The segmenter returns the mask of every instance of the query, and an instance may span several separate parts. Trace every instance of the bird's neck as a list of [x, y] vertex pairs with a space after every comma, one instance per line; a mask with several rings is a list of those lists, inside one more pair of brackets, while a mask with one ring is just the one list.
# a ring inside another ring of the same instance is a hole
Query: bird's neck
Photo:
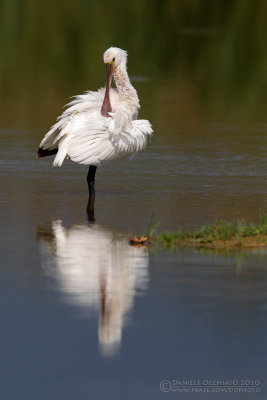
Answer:
[[137, 93], [137, 92], [130, 82], [127, 72], [126, 66], [125, 65], [121, 65], [116, 68], [116, 69], [114, 73], [114, 80], [119, 94], [123, 99], [127, 101], [134, 106], [138, 108], [140, 107], [139, 100]]

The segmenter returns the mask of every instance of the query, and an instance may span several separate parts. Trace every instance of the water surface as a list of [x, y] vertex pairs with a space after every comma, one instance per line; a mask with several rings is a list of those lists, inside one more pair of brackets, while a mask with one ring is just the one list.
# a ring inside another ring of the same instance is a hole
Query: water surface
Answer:
[[[234, 219], [247, 209], [253, 210], [262, 205], [266, 190], [264, 184], [257, 186], [265, 167], [259, 154], [250, 155], [255, 169], [243, 172], [238, 157], [233, 157], [231, 170], [224, 150], [217, 149], [208, 160], [209, 146], [202, 143], [197, 152], [190, 150], [190, 142], [183, 147], [152, 145], [147, 152], [136, 156], [133, 161], [121, 160], [99, 169], [97, 176], [97, 194], [93, 218], [87, 212], [86, 170], [68, 161], [62, 169], [52, 169], [50, 160], [36, 160], [33, 153], [34, 143], [24, 140], [24, 132], [6, 132], [2, 142], [1, 248], [2, 348], [2, 390], [6, 397], [57, 399], [87, 398], [89, 394], [96, 398], [114, 397], [119, 398], [160, 398], [164, 396], [184, 398], [185, 394], [163, 393], [159, 387], [161, 380], [214, 379], [254, 379], [261, 381], [261, 393], [255, 393], [256, 398], [264, 398], [266, 358], [266, 252], [220, 254], [195, 252], [191, 250], [166, 251], [157, 249], [133, 248], [128, 243], [129, 235], [146, 229], [152, 216], [168, 229], [175, 229], [180, 224], [192, 226], [228, 215]], [[262, 166], [257, 176], [255, 165]], [[250, 394], [243, 393], [241, 398], [249, 398]], [[188, 399], [197, 394], [187, 393]], [[17, 153], [12, 152], [15, 141]]]

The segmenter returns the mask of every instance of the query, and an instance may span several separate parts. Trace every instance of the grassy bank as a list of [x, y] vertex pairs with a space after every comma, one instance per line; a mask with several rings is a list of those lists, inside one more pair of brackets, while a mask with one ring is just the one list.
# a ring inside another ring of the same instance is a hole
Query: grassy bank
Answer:
[[183, 229], [180, 229], [174, 232], [163, 232], [156, 235], [154, 239], [157, 243], [166, 247], [170, 247], [179, 246], [181, 247], [188, 246], [214, 248], [228, 248], [230, 249], [242, 247], [262, 247], [267, 246], [267, 225], [263, 216], [260, 216], [260, 221], [256, 224], [245, 221], [240, 221], [235, 223], [221, 220], [211, 225], [204, 225], [199, 229], [191, 231]]
[[250, 223], [246, 221], [239, 221], [235, 223], [222, 220], [218, 221], [211, 225], [205, 225], [198, 229], [192, 231], [181, 228], [173, 232], [162, 232], [157, 234], [154, 231], [140, 237], [135, 237], [130, 240], [131, 244], [136, 245], [141, 245], [155, 243], [168, 248], [172, 248], [177, 246], [182, 247], [190, 246], [193, 247], [198, 247], [220, 249], [250, 248], [267, 247], [267, 226], [264, 215], [260, 215], [258, 223]]

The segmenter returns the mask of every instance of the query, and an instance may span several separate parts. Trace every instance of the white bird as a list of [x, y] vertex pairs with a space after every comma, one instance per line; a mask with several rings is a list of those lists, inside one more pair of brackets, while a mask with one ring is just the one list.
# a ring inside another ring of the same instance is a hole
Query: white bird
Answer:
[[[94, 186], [96, 167], [105, 161], [117, 158], [128, 153], [134, 153], [144, 149], [147, 143], [148, 138], [153, 132], [150, 122], [146, 120], [138, 120], [139, 100], [137, 93], [130, 81], [127, 72], [127, 52], [119, 48], [111, 47], [104, 54], [104, 62], [107, 67], [107, 81], [106, 90], [102, 88], [95, 92], [89, 91], [82, 95], [76, 96], [74, 100], [68, 104], [68, 108], [63, 113], [42, 140], [37, 153], [37, 158], [57, 154], [52, 166], [61, 166], [66, 157], [77, 163], [89, 165], [87, 179], [90, 197], [95, 195]], [[110, 88], [113, 76], [117, 90]]]

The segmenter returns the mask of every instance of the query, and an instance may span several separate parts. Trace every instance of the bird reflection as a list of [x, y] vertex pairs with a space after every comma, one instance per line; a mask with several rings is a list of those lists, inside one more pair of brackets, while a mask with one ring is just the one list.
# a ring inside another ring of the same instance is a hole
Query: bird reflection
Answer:
[[[133, 307], [135, 296], [145, 290], [148, 279], [148, 255], [146, 249], [133, 247], [128, 244], [127, 238], [115, 236], [111, 231], [96, 224], [82, 225], [76, 225], [66, 229], [60, 220], [53, 221], [51, 230], [37, 228], [37, 236], [40, 241], [40, 246], [42, 265], [47, 274], [55, 279], [60, 290], [63, 294], [65, 300], [78, 307], [88, 315], [94, 310], [98, 310], [99, 316], [99, 326], [98, 330], [100, 350], [104, 356], [113, 356], [118, 350], [121, 342], [122, 330]], [[93, 210], [93, 203], [89, 204], [88, 216], [89, 220], [94, 219]]]
[[95, 196], [89, 196], [87, 206], [87, 211], [88, 221], [91, 222], [95, 222], [94, 208]]

